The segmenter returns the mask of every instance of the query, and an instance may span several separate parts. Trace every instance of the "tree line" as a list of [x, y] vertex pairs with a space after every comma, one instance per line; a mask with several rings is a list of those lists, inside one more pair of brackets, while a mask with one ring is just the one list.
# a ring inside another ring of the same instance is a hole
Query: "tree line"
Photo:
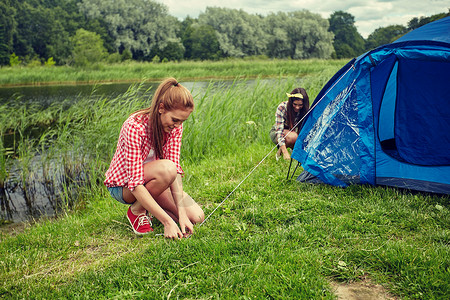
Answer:
[[408, 22], [408, 26], [394, 25], [377, 29], [365, 39], [357, 31], [354, 18], [351, 14], [341, 11], [336, 11], [327, 19], [306, 10], [272, 13], [266, 16], [249, 14], [242, 10], [225, 8], [209, 7], [196, 18], [187, 17], [181, 21], [170, 15], [165, 5], [152, 0], [3, 0], [0, 4], [0, 66], [21, 64], [34, 65], [49, 64], [84, 66], [96, 62], [104, 61], [113, 63], [131, 59], [142, 61], [215, 60], [230, 57], [260, 56], [274, 58], [306, 59], [313, 58], [349, 58], [357, 56], [380, 45], [389, 43], [409, 31], [435, 20], [450, 15], [450, 11], [429, 17], [413, 18]]

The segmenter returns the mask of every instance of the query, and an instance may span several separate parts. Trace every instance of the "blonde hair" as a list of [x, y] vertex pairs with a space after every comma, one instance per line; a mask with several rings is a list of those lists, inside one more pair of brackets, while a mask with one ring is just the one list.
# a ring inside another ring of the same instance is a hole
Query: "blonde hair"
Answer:
[[194, 103], [192, 95], [188, 89], [183, 86], [174, 78], [167, 78], [159, 85], [153, 96], [150, 107], [136, 112], [136, 115], [149, 115], [149, 130], [150, 140], [157, 157], [162, 158], [163, 156], [164, 132], [161, 121], [159, 110], [162, 104], [163, 108], [168, 111], [178, 109], [185, 110], [194, 108]]

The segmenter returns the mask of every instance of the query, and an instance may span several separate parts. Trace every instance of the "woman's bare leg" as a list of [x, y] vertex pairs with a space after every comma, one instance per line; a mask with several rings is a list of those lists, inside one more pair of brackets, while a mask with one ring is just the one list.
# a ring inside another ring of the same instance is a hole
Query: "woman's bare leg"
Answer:
[[[155, 200], [169, 215], [174, 221], [178, 222], [177, 214], [177, 208], [169, 188], [175, 179], [177, 174], [176, 166], [172, 161], [163, 159], [164, 160], [157, 160], [144, 164], [144, 176], [145, 186]], [[188, 194], [184, 192], [184, 202], [186, 206], [186, 212], [192, 223], [202, 222], [204, 219], [204, 213], [200, 207]], [[134, 214], [145, 212], [145, 208], [138, 202], [129, 189], [123, 188], [123, 194], [124, 200], [128, 203], [133, 203], [131, 209]]]
[[[183, 203], [185, 206], [186, 213], [189, 219], [193, 224], [200, 223], [204, 220], [204, 213], [200, 206], [192, 199], [192, 197], [185, 192], [183, 192], [184, 196]], [[168, 189], [162, 193], [155, 199], [160, 206], [177, 222], [178, 222], [177, 212], [177, 208], [170, 189]]]
[[[154, 161], [144, 164], [144, 178], [145, 186], [155, 200], [156, 202], [159, 195], [164, 191], [172, 184], [176, 177], [177, 172], [174, 163], [169, 160], [154, 160]], [[131, 204], [131, 209], [134, 214], [138, 214], [146, 211], [146, 210], [139, 201], [135, 201], [137, 200], [128, 188], [123, 188], [123, 197], [126, 202]]]
[[290, 131], [285, 129], [284, 131], [285, 139], [285, 143], [287, 148], [293, 148], [298, 137], [298, 135], [297, 133], [293, 131], [289, 132]]

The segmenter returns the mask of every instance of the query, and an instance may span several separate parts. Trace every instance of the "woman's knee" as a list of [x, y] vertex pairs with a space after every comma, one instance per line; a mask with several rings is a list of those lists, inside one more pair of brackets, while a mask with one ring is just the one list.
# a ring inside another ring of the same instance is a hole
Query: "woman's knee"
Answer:
[[204, 213], [202, 209], [199, 205], [199, 204], [194, 201], [191, 196], [184, 192], [184, 196], [183, 203], [185, 205], [188, 215], [189, 218], [193, 224], [200, 223], [204, 221], [205, 217]]
[[177, 168], [174, 162], [170, 160], [166, 159], [161, 159], [163, 160], [158, 160], [154, 163], [144, 164], [144, 175], [147, 182], [154, 179], [165, 182], [169, 186], [175, 179], [177, 175]]
[[204, 213], [202, 209], [199, 205], [195, 205], [192, 209], [189, 217], [192, 223], [195, 224], [201, 223], [204, 221], [205, 217]]
[[290, 134], [286, 136], [285, 141], [287, 147], [291, 148], [295, 145], [296, 139], [297, 141], [298, 135], [294, 132], [290, 132], [292, 133], [288, 133]]

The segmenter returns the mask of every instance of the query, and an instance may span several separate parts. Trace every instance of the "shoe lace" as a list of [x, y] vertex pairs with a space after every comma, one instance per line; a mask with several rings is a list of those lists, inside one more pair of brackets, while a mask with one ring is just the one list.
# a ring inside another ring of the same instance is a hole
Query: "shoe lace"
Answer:
[[138, 228], [144, 225], [147, 225], [152, 226], [152, 223], [150, 218], [145, 214], [141, 214], [137, 217], [136, 221], [138, 221], [138, 225], [137, 226]]

